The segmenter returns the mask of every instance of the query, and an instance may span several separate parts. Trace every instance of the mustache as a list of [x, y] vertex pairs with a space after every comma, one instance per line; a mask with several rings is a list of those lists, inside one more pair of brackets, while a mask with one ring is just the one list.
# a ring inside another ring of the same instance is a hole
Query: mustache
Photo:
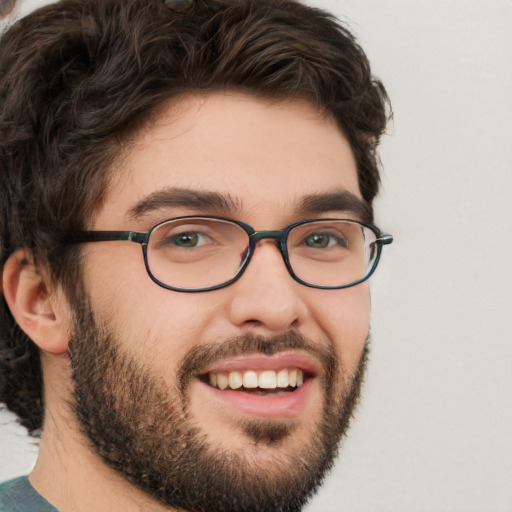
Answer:
[[268, 337], [247, 333], [227, 339], [222, 342], [216, 342], [195, 347], [186, 355], [179, 368], [178, 373], [179, 387], [183, 393], [191, 380], [198, 377], [203, 373], [205, 368], [225, 359], [240, 356], [255, 354], [270, 356], [289, 350], [300, 350], [305, 352], [320, 361], [325, 373], [326, 382], [331, 382], [337, 370], [339, 362], [331, 342], [314, 342], [299, 332], [292, 330], [285, 333]]

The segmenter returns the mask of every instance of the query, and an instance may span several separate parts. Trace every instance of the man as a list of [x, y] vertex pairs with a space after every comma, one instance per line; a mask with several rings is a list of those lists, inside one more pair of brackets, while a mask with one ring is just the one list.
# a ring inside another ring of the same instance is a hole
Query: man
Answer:
[[368, 279], [378, 263], [383, 246], [393, 240], [374, 226], [371, 203], [378, 190], [379, 176], [375, 148], [385, 127], [387, 98], [383, 86], [372, 78], [366, 57], [351, 35], [327, 14], [289, 0], [211, 0], [183, 1], [137, 0], [65, 0], [22, 19], [1, 38], [0, 85], [1, 250], [3, 308], [0, 353], [0, 397], [30, 431], [42, 428], [38, 461], [30, 477], [13, 480], [0, 487], [0, 510], [121, 511], [143, 510], [232, 511], [297, 511], [303, 507], [331, 466], [357, 400], [366, 360], [370, 307]]

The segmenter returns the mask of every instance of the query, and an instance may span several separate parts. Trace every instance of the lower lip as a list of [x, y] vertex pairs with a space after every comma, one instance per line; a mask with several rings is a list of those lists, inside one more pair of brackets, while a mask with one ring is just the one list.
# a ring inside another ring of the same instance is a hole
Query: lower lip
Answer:
[[200, 382], [214, 398], [239, 411], [246, 414], [263, 418], [284, 419], [291, 419], [296, 418], [304, 413], [309, 397], [312, 392], [313, 379], [307, 379], [301, 386], [294, 391], [279, 396], [265, 395], [257, 395], [239, 391], [229, 390], [222, 391], [207, 384]]

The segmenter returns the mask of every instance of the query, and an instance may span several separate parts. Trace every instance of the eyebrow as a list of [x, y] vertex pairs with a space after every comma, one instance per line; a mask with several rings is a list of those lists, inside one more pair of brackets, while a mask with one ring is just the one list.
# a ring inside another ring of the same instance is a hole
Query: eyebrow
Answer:
[[373, 209], [366, 201], [358, 197], [354, 194], [346, 190], [342, 189], [332, 193], [328, 193], [312, 194], [303, 198], [299, 206], [298, 211], [300, 214], [305, 216], [333, 211], [337, 211], [351, 213], [355, 215], [357, 219], [370, 224], [373, 220]]
[[[149, 213], [166, 208], [181, 207], [190, 209], [230, 215], [242, 210], [240, 201], [228, 194], [184, 188], [167, 187], [152, 193], [142, 199], [128, 211], [130, 218], [137, 220]], [[335, 192], [327, 193], [312, 194], [302, 198], [297, 209], [297, 213], [302, 216], [317, 215], [326, 212], [336, 211], [354, 214], [358, 219], [368, 223], [373, 221], [373, 210], [367, 202], [346, 190], [342, 189]]]
[[129, 216], [133, 219], [137, 220], [147, 214], [164, 208], [181, 207], [198, 210], [207, 210], [215, 212], [231, 213], [240, 209], [238, 201], [228, 194], [222, 194], [217, 192], [196, 190], [183, 188], [168, 187], [152, 193], [145, 197], [129, 210]]

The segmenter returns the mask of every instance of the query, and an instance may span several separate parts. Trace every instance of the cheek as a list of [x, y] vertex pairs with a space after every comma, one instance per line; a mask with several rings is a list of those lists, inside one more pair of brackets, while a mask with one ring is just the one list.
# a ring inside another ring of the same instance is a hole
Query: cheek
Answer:
[[207, 294], [191, 294], [175, 292], [162, 288], [143, 275], [139, 281], [119, 283], [114, 292], [106, 285], [104, 294], [97, 287], [91, 297], [95, 313], [99, 319], [111, 328], [119, 344], [135, 358], [148, 364], [168, 383], [172, 384], [178, 366], [193, 346], [202, 341], [211, 338], [210, 331], [221, 331], [215, 327], [222, 315], [220, 306]]
[[200, 294], [185, 294], [164, 289], [153, 282], [146, 272], [140, 247], [120, 242], [119, 244], [111, 243], [112, 247], [92, 248], [87, 254], [84, 269], [85, 286], [97, 318], [111, 326], [114, 331], [122, 336], [125, 344], [143, 345], [152, 343], [156, 340], [165, 345], [176, 338], [185, 337], [200, 328], [204, 315], [205, 309], [200, 303]]
[[333, 342], [336, 351], [345, 368], [351, 371], [355, 370], [360, 360], [369, 331], [370, 325], [370, 293], [367, 283], [363, 283], [354, 287], [335, 291], [331, 294], [327, 291], [322, 291], [325, 295], [321, 308], [317, 312], [317, 318], [322, 317], [318, 320], [327, 338]]
[[152, 282], [154, 288], [151, 292], [152, 298], [148, 298], [135, 316], [144, 328], [134, 329], [138, 334], [131, 333], [129, 343], [140, 343], [136, 350], [168, 387], [176, 386], [176, 379], [180, 365], [191, 350], [199, 344], [209, 342], [221, 342], [227, 335], [226, 328], [222, 321], [223, 316], [222, 307], [216, 301], [212, 301], [212, 294], [191, 294], [175, 292], [156, 287]]

